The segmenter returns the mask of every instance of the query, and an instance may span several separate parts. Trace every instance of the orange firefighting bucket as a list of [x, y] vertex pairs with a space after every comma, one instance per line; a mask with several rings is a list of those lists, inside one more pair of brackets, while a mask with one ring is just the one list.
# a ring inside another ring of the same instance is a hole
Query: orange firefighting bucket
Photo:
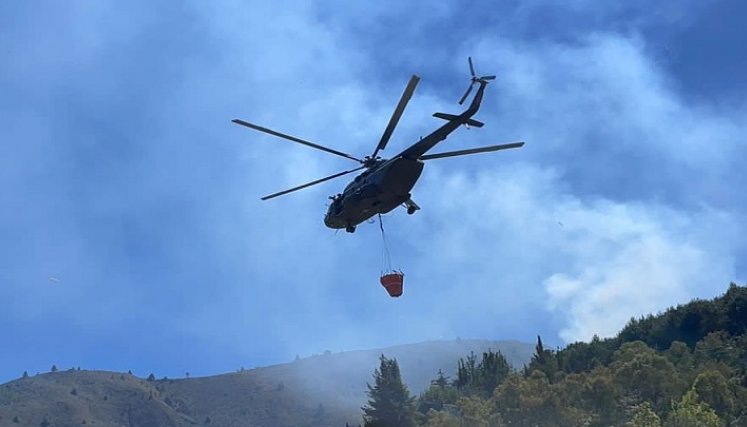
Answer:
[[403, 284], [404, 274], [401, 272], [391, 272], [393, 273], [388, 273], [381, 276], [380, 281], [383, 287], [387, 290], [388, 294], [392, 297], [398, 297], [402, 295], [403, 291]]

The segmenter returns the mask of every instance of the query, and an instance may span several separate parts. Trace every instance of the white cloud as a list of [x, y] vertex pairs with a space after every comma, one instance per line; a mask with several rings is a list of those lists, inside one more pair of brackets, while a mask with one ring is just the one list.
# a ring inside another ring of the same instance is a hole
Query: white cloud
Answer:
[[[420, 191], [430, 222], [421, 226], [433, 231], [423, 245], [423, 257], [439, 259], [431, 268], [434, 291], [444, 297], [442, 311], [456, 305], [457, 310], [471, 310], [507, 326], [516, 324], [515, 317], [544, 308], [561, 316], [560, 335], [565, 341], [590, 339], [592, 335], [609, 336], [615, 334], [631, 317], [651, 313], [694, 297], [712, 296], [721, 291], [734, 276], [734, 248], [738, 242], [734, 233], [739, 229], [731, 215], [706, 209], [693, 212], [680, 211], [655, 203], [620, 203], [601, 198], [585, 199], [567, 193], [561, 175], [519, 163], [495, 172], [480, 172], [473, 178], [462, 172], [445, 172], [440, 168], [426, 177], [428, 185]], [[427, 229], [417, 229], [416, 234], [428, 235]], [[450, 273], [455, 271], [465, 272], [455, 276]]]
[[[543, 284], [549, 296], [549, 309], [564, 313], [566, 324], [559, 333], [565, 341], [587, 340], [596, 334], [603, 337], [615, 335], [630, 318], [662, 310], [678, 302], [684, 302], [695, 296], [712, 295], [704, 290], [721, 290], [734, 273], [734, 261], [727, 249], [735, 244], [725, 234], [735, 224], [723, 223], [721, 219], [707, 212], [689, 213], [676, 212], [657, 206], [625, 206], [617, 204], [597, 203], [592, 205], [560, 208], [570, 217], [575, 217], [577, 223], [568, 230], [578, 236], [558, 243], [571, 249], [573, 256], [573, 265], [547, 278]], [[696, 230], [703, 225], [720, 226], [723, 234], [704, 236]]]
[[[582, 169], [585, 180], [598, 180], [596, 173], [613, 173], [615, 186], [636, 180], [640, 175], [656, 175], [646, 162], [610, 163], [617, 153], [640, 153], [640, 159], [655, 159], [663, 172], [689, 164], [706, 174], [720, 172], [716, 166], [731, 159], [719, 153], [698, 164], [697, 150], [682, 150], [677, 140], [689, 136], [693, 129], [711, 129], [719, 145], [739, 128], [713, 124], [732, 121], [712, 110], [683, 105], [659, 70], [649, 62], [638, 39], [598, 33], [577, 46], [543, 43], [517, 46], [503, 40], [486, 40], [478, 50], [499, 52], [507, 65], [498, 85], [489, 86], [481, 118], [489, 124], [483, 130], [458, 131], [443, 144], [443, 151], [473, 146], [501, 134], [529, 141], [525, 149], [497, 154], [430, 162], [413, 194], [424, 210], [411, 218], [398, 211], [387, 221], [395, 256], [395, 265], [406, 269], [406, 300], [389, 305], [375, 281], [376, 251], [380, 244], [375, 226], [362, 226], [356, 235], [320, 241], [316, 211], [321, 213], [320, 198], [341, 182], [261, 206], [249, 200], [255, 215], [269, 215], [264, 231], [254, 231], [263, 244], [262, 252], [251, 252], [254, 266], [274, 265], [277, 254], [294, 260], [293, 270], [262, 273], [257, 280], [278, 283], [274, 290], [287, 305], [296, 307], [293, 319], [282, 316], [274, 324], [274, 331], [289, 342], [298, 342], [330, 322], [335, 324], [334, 333], [322, 335], [330, 348], [455, 335], [527, 338], [525, 331], [559, 331], [564, 340], [584, 339], [593, 334], [608, 335], [617, 331], [631, 316], [649, 313], [696, 296], [713, 296], [734, 278], [735, 214], [709, 208], [707, 203], [691, 211], [646, 197], [620, 197], [612, 185], [597, 195], [580, 193], [565, 171]], [[290, 125], [305, 131], [300, 136], [325, 143], [324, 135], [355, 145], [365, 150], [378, 137], [401, 87], [392, 88], [393, 97], [367, 91], [364, 82], [341, 76], [347, 83], [319, 80], [324, 98], [314, 99], [311, 93], [300, 92], [296, 109], [277, 102], [267, 106], [300, 119]], [[269, 160], [251, 175], [265, 178], [261, 192], [275, 190], [266, 185], [293, 185], [326, 173], [324, 156], [301, 147], [280, 148], [292, 163], [281, 162], [286, 179], [268, 179]], [[390, 151], [437, 126], [437, 122], [421, 122], [429, 112], [417, 99], [453, 107], [450, 93], [426, 93], [414, 97]], [[345, 309], [342, 294], [368, 303], [373, 319]], [[379, 325], [383, 317], [404, 326], [395, 334]], [[247, 307], [257, 307], [256, 296], [248, 289], [240, 300]], [[491, 56], [480, 56], [479, 71], [491, 71]], [[605, 156], [601, 163], [584, 153], [590, 147]], [[678, 129], [675, 121], [686, 116], [690, 132]], [[358, 284], [361, 293], [349, 294], [345, 287], [351, 281]], [[600, 128], [606, 140], [589, 140]], [[540, 159], [542, 166], [515, 162]], [[506, 118], [499, 115], [496, 106], [509, 109]], [[657, 135], [643, 141], [638, 136], [643, 134]]]
[[639, 199], [660, 199], [692, 206], [702, 203], [725, 208], [737, 200], [736, 186], [724, 185], [727, 181], [737, 179], [731, 172], [739, 167], [738, 161], [747, 154], [743, 141], [747, 128], [743, 120], [747, 105], [737, 109], [712, 103], [691, 103], [678, 94], [678, 84], [647, 52], [646, 41], [640, 37], [613, 33], [592, 33], [572, 43], [548, 41], [520, 41], [487, 37], [477, 45], [481, 69], [497, 71], [499, 78], [486, 97], [486, 108], [480, 114], [490, 126], [511, 138], [517, 136], [528, 140], [527, 155], [536, 161], [561, 167], [568, 173], [569, 182], [580, 191], [589, 191], [617, 197]]
[[[648, 314], [694, 297], [711, 297], [721, 292], [729, 281], [736, 279], [735, 257], [743, 245], [738, 238], [742, 216], [726, 196], [737, 187], [726, 184], [743, 147], [739, 141], [747, 132], [738, 111], [724, 110], [717, 105], [689, 105], [677, 94], [673, 83], [646, 54], [642, 39], [614, 34], [592, 34], [577, 43], [524, 42], [486, 37], [478, 45], [479, 70], [500, 70], [498, 83], [489, 87], [480, 117], [489, 124], [477, 134], [466, 134], [471, 139], [484, 138], [484, 133], [514, 135], [529, 142], [522, 150], [485, 157], [429, 163], [415, 194], [429, 219], [407, 233], [423, 236], [419, 268], [431, 268], [430, 280], [437, 284], [441, 311], [455, 305], [457, 310], [475, 312], [472, 327], [484, 329], [479, 318], [489, 318], [507, 332], [514, 328], [540, 328], [553, 319], [562, 339], [570, 341], [614, 334], [633, 316]], [[559, 317], [523, 317], [542, 308]], [[443, 145], [462, 148], [461, 136], [453, 136]], [[515, 159], [539, 162], [532, 165], [515, 163]], [[499, 171], [488, 171], [497, 162]]]

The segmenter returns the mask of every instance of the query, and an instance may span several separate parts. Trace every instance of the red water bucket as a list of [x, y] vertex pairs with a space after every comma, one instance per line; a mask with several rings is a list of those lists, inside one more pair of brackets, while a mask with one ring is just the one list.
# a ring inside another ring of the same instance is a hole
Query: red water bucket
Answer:
[[398, 297], [402, 295], [403, 291], [403, 282], [404, 274], [400, 272], [393, 272], [381, 276], [380, 281], [382, 285], [387, 291], [391, 297]]

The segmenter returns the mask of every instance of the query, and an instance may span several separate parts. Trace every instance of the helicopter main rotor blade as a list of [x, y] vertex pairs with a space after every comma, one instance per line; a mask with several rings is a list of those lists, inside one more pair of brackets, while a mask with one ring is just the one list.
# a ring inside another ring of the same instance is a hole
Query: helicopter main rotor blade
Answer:
[[450, 157], [496, 151], [515, 148], [519, 148], [523, 146], [525, 142], [517, 142], [515, 143], [511, 143], [464, 150], [433, 154], [421, 156], [418, 160], [427, 160]]
[[342, 172], [323, 178], [301, 185], [290, 189], [268, 195], [261, 198], [261, 200], [266, 200], [303, 189], [341, 176], [366, 168], [362, 166], [355, 169]]
[[407, 85], [398, 104], [395, 109], [391, 118], [374, 152], [371, 157], [375, 158], [379, 151], [385, 149], [386, 146], [393, 132], [393, 131], [401, 117], [407, 104], [412, 96], [417, 85], [420, 79], [417, 75], [413, 75]]
[[243, 126], [269, 134], [278, 137], [282, 138], [305, 145], [333, 154], [363, 163], [362, 160], [345, 153], [319, 145], [308, 141], [285, 134], [260, 126], [250, 123], [240, 119], [233, 119], [232, 122]]

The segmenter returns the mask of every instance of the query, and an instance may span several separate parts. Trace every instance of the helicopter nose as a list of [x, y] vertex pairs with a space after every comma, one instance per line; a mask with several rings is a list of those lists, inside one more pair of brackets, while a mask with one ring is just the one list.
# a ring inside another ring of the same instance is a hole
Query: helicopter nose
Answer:
[[324, 222], [327, 227], [334, 228], [333, 226], [334, 220], [333, 222], [331, 211], [331, 207], [324, 216]]
[[324, 220], [325, 225], [329, 228], [334, 228], [332, 229], [340, 228], [340, 226], [329, 216], [331, 215], [325, 215]]
[[332, 208], [331, 206], [326, 214], [325, 214], [324, 218], [324, 222], [327, 227], [335, 229], [342, 228], [344, 227], [344, 224], [341, 224], [339, 219], [335, 217], [335, 216], [332, 212]]

